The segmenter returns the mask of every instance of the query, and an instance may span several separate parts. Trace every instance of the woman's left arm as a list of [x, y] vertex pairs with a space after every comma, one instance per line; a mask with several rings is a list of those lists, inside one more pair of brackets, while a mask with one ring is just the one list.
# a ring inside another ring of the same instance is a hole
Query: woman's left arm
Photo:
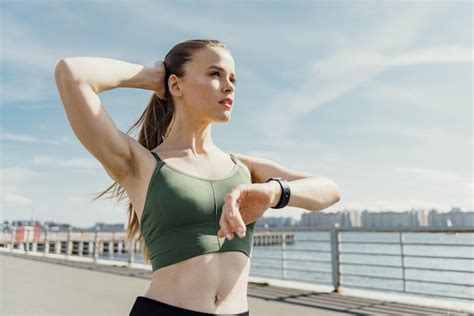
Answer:
[[[340, 192], [336, 183], [329, 179], [290, 169], [285, 167], [270, 160], [262, 158], [256, 158], [240, 154], [234, 154], [235, 157], [241, 161], [250, 169], [252, 184], [246, 184], [238, 185], [226, 194], [219, 224], [221, 228], [218, 230], [217, 235], [222, 238], [226, 233], [228, 239], [232, 239], [235, 231], [241, 239], [245, 234], [246, 228], [246, 224], [256, 222], [271, 207], [276, 206], [279, 201], [282, 191], [280, 185], [277, 181], [265, 181], [271, 177], [281, 177], [288, 181], [290, 188], [290, 199], [287, 205], [306, 209], [312, 211], [318, 211], [326, 208], [336, 203], [340, 200]], [[241, 229], [240, 233], [237, 232]]]
[[[312, 211], [318, 211], [326, 208], [340, 201], [341, 195], [338, 185], [332, 180], [321, 176], [317, 176], [312, 174], [291, 169], [281, 165], [269, 159], [239, 154], [234, 154], [236, 158], [243, 162], [250, 170], [252, 178], [252, 183], [265, 183], [268, 178], [273, 177], [281, 177], [287, 180], [290, 187], [290, 198], [288, 206], [303, 208]], [[277, 181], [271, 181], [265, 184], [274, 189], [274, 194], [272, 206], [275, 206], [279, 201], [281, 193], [281, 187]]]
[[[288, 181], [288, 184], [290, 188], [290, 198], [287, 206], [291, 206], [305, 209], [311, 211], [318, 211], [327, 208], [341, 200], [340, 191], [338, 185], [333, 181], [327, 178], [314, 176], [309, 176], [298, 180]], [[276, 181], [271, 181], [266, 184], [272, 187], [274, 194], [272, 202], [272, 207], [278, 204], [282, 191], [280, 184]], [[279, 175], [285, 179], [288, 179], [283, 175]]]

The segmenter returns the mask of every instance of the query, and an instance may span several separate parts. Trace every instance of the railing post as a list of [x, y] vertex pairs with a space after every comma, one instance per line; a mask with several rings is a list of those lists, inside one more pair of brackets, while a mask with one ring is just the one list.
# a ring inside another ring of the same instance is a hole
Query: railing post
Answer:
[[128, 243], [128, 267], [131, 268], [132, 264], [134, 261], [134, 248], [135, 240], [130, 240]]
[[11, 241], [11, 245], [10, 252], [13, 252], [14, 245], [16, 238], [16, 226], [13, 226], [12, 228]]
[[43, 257], [46, 256], [47, 253], [49, 253], [49, 245], [48, 236], [49, 238], [48, 234], [49, 228], [47, 225], [45, 229], [44, 242]]
[[78, 246], [78, 256], [81, 257], [83, 256], [83, 250], [84, 246], [83, 241], [83, 236], [84, 232], [82, 231], [81, 230], [80, 235]]
[[98, 226], [95, 227], [94, 244], [94, 258], [93, 262], [96, 263], [98, 262], [99, 254], [99, 249], [100, 245], [99, 240], [99, 235], [100, 227]]
[[400, 230], [399, 234], [399, 238], [401, 253], [401, 261], [402, 275], [403, 287], [403, 291], [406, 292], [406, 287], [405, 274], [404, 259], [403, 242], [402, 233]]
[[340, 277], [339, 254], [339, 242], [338, 238], [339, 236], [339, 232], [338, 228], [334, 227], [335, 228], [332, 228], [330, 233], [331, 247], [331, 251], [332, 273], [332, 279], [335, 293], [336, 291], [337, 293], [340, 285]]
[[286, 236], [284, 232], [283, 232], [281, 236], [283, 238], [281, 246], [281, 250], [282, 266], [282, 278], [283, 280], [287, 279], [287, 274], [286, 267], [287, 269], [286, 262]]
[[68, 228], [67, 238], [66, 247], [66, 261], [69, 257], [69, 256], [70, 250], [72, 255], [72, 246], [70, 240], [71, 242], [71, 236], [72, 228], [70, 225]]
[[113, 260], [114, 256], [114, 248], [115, 236], [115, 232], [112, 232], [112, 238], [111, 236], [112, 241], [110, 242], [109, 243], [109, 259], [112, 260]]
[[29, 238], [29, 234], [30, 230], [29, 229], [25, 229], [26, 240], [25, 245], [24, 251], [25, 249], [25, 254], [29, 254], [29, 248], [28, 250], [29, 245], [28, 244]]

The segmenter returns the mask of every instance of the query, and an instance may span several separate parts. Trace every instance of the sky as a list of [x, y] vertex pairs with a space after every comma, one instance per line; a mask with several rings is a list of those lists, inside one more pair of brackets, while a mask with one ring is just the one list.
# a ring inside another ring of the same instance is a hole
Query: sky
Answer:
[[[33, 220], [62, 222], [84, 227], [93, 226], [96, 222], [125, 223], [128, 203], [103, 198], [91, 203], [96, 194], [114, 184], [101, 165], [81, 144], [70, 127], [55, 84], [54, 68], [62, 58], [80, 56], [113, 58], [150, 67], [180, 41], [200, 38], [219, 39], [228, 46], [234, 59], [237, 83], [230, 122], [212, 124], [213, 142], [225, 152], [240, 153], [269, 159], [289, 168], [328, 178], [338, 183], [342, 200], [322, 212], [353, 211], [404, 211], [434, 208], [443, 213], [456, 206], [465, 211], [473, 209], [473, 51], [472, 47], [473, 5], [471, 1], [114, 1], [0, 1], [1, 35], [1, 130], [1, 220]], [[141, 116], [152, 92], [144, 89], [119, 88], [100, 93], [101, 104], [123, 133]], [[308, 210], [292, 207], [269, 209], [264, 216], [291, 216], [297, 219]]]

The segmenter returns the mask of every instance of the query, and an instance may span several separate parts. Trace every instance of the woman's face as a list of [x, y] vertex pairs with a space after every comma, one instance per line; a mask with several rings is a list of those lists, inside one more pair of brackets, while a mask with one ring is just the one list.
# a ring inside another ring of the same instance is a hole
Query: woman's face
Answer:
[[200, 50], [195, 53], [192, 60], [185, 65], [185, 76], [179, 79], [182, 94], [178, 102], [181, 102], [181, 109], [198, 119], [209, 122], [216, 121], [227, 121], [230, 116], [231, 108], [219, 102], [225, 98], [230, 98], [234, 101], [235, 79], [234, 61], [228, 50], [218, 47], [210, 47]]

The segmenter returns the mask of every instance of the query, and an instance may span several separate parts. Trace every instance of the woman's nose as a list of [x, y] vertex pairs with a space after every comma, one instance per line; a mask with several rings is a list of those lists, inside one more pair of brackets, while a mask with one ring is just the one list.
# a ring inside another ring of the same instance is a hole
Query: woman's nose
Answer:
[[234, 88], [233, 84], [229, 81], [227, 82], [226, 82], [225, 86], [225, 90], [226, 92], [231, 91], [233, 92], [235, 88]]

